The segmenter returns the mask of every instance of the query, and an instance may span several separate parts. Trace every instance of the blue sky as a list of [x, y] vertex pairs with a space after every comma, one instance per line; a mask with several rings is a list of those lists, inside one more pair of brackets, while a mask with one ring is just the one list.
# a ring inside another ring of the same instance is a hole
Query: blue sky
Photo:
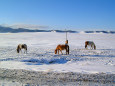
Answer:
[[28, 24], [35, 25], [48, 26], [50, 30], [51, 29], [64, 29], [83, 30], [115, 30], [115, 0], [0, 0], [0, 24], [6, 24], [10, 25], [15, 24]]

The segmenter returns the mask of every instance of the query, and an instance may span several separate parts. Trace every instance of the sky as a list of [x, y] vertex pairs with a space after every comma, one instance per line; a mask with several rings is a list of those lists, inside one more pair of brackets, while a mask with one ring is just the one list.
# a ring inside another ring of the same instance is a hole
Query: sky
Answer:
[[31, 25], [47, 27], [47, 29], [62, 29], [81, 30], [115, 30], [115, 0], [0, 0], [0, 25]]

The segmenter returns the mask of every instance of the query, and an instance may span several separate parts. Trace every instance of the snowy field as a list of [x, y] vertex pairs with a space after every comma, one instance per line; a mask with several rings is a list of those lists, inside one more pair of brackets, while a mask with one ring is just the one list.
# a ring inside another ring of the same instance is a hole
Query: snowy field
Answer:
[[[63, 44], [65, 43], [66, 35], [65, 33], [49, 32], [37, 32], [35, 33], [0, 33], [0, 68], [3, 69], [19, 70], [23, 70], [39, 72], [48, 73], [48, 72], [59, 73], [69, 73], [74, 72], [72, 73], [89, 74], [115, 74], [115, 34], [104, 34], [98, 33], [94, 34], [78, 33], [68, 33], [68, 37], [70, 49], [70, 53], [69, 55], [65, 55], [65, 51], [63, 51], [64, 55], [58, 55], [54, 54], [54, 51], [57, 45], [59, 44]], [[17, 45], [21, 43], [23, 43], [27, 44], [28, 48], [27, 54], [24, 54], [22, 49], [22, 52], [18, 54], [16, 51]], [[84, 47], [85, 43], [86, 40], [93, 41], [96, 45], [97, 50], [89, 50], [91, 49], [86, 50]], [[115, 81], [114, 75], [112, 80]], [[0, 71], [2, 73], [6, 73]]]
[[[65, 33], [45, 32], [40, 32], [36, 33], [0, 33], [0, 68], [15, 69], [22, 69], [35, 71], [54, 72], [70, 72], [89, 73], [100, 73], [115, 74], [115, 34], [94, 34], [68, 33], [68, 37], [70, 49], [70, 54], [68, 55], [55, 55], [54, 52], [55, 49], [58, 44], [64, 44], [65, 42]], [[27, 54], [22, 53], [24, 52], [18, 54], [16, 51], [16, 48], [19, 43], [23, 43], [27, 44], [28, 48], [28, 50]], [[84, 49], [84, 43], [86, 40], [90, 40], [95, 42], [97, 49], [95, 50], [88, 50]], [[62, 52], [65, 53], [65, 51]]]

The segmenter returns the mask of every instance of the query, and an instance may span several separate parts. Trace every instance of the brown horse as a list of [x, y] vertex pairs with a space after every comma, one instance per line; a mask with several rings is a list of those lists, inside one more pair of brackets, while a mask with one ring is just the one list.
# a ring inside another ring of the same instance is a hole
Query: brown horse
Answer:
[[17, 47], [17, 53], [18, 53], [22, 50], [20, 49], [24, 49], [25, 50], [24, 54], [26, 52], [27, 54], [27, 45], [25, 44], [19, 44]]
[[59, 50], [61, 53], [61, 55], [62, 53], [63, 55], [62, 50], [66, 50], [66, 55], [69, 54], [69, 45], [58, 45], [55, 50], [55, 54], [57, 54], [57, 50], [59, 55]]
[[96, 47], [93, 41], [86, 41], [85, 43], [85, 47], [87, 50], [87, 46], [91, 46], [91, 49], [96, 49]]

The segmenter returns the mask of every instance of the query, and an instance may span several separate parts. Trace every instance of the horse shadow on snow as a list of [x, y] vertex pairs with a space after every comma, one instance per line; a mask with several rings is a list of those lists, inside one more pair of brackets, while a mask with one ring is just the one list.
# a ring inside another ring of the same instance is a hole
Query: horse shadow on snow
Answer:
[[64, 58], [57, 58], [48, 60], [43, 58], [41, 59], [31, 59], [33, 58], [26, 60], [22, 60], [22, 62], [26, 62], [27, 65], [41, 65], [48, 64], [46, 65], [55, 64], [63, 64], [67, 63], [68, 60]]

